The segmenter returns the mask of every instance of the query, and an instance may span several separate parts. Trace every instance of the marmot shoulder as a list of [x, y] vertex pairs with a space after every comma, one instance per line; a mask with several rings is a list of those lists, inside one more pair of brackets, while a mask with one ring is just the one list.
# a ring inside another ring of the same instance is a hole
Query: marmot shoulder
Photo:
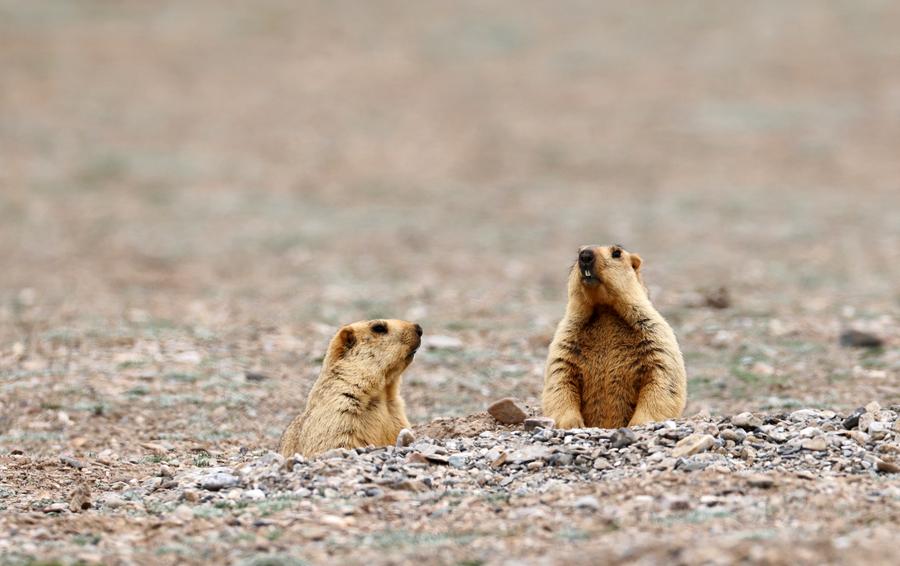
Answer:
[[281, 437], [280, 452], [285, 458], [297, 453], [307, 457], [335, 448], [353, 448], [371, 445], [382, 446], [394, 444], [400, 431], [410, 426], [405, 414], [405, 405], [400, 393], [401, 375], [412, 361], [421, 342], [422, 328], [417, 324], [400, 320], [374, 320], [353, 323], [342, 327], [331, 341], [320, 374], [308, 396], [304, 411], [291, 422]]
[[581, 249], [568, 279], [568, 302], [565, 316], [559, 324], [550, 347], [546, 368], [542, 400], [543, 413], [554, 419], [560, 428], [596, 427], [617, 428], [680, 417], [686, 402], [686, 374], [682, 355], [673, 330], [651, 303], [640, 272], [642, 258], [618, 246], [588, 246]]

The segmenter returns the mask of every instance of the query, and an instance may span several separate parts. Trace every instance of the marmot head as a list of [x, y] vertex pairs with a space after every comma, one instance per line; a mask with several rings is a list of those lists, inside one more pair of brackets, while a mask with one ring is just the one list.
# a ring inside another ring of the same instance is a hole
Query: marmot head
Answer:
[[571, 270], [569, 292], [578, 292], [589, 298], [594, 304], [610, 304], [635, 291], [647, 293], [640, 271], [642, 261], [639, 255], [626, 251], [620, 244], [610, 246], [584, 246], [579, 249], [577, 259]]
[[356, 322], [342, 327], [331, 341], [325, 361], [326, 367], [340, 362], [359, 363], [378, 372], [388, 374], [399, 373], [406, 369], [413, 359], [421, 343], [422, 329], [420, 325], [402, 320], [392, 319], [388, 320], [373, 320]]

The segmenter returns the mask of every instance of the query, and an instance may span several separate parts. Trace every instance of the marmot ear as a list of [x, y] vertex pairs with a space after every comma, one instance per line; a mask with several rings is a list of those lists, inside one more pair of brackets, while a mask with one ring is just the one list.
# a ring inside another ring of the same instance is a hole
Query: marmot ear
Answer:
[[639, 270], [642, 263], [642, 261], [641, 257], [637, 254], [630, 254], [631, 262], [631, 264], [634, 270], [637, 271]]
[[356, 343], [356, 337], [353, 329], [349, 327], [345, 327], [340, 330], [339, 336], [340, 342], [343, 346], [344, 352], [349, 351]]
[[343, 327], [338, 333], [332, 341], [329, 354], [330, 353], [332, 359], [341, 359], [356, 343], [356, 337], [353, 329], [349, 327]]

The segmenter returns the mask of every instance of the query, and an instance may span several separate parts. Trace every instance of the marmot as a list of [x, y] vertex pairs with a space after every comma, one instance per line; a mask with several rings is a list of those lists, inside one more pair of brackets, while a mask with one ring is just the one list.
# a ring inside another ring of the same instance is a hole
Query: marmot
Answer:
[[672, 329], [652, 305], [640, 272], [641, 258], [618, 245], [610, 246], [588, 246], [581, 248], [568, 280], [568, 302], [565, 316], [558, 326], [550, 348], [546, 369], [541, 406], [545, 415], [553, 418], [559, 428], [601, 427], [615, 428], [680, 417], [686, 403], [686, 374], [682, 355]]
[[421, 343], [422, 329], [418, 324], [400, 320], [375, 320], [358, 322], [342, 327], [330, 343], [321, 372], [308, 396], [305, 411], [291, 422], [281, 437], [280, 452], [286, 458], [298, 453], [308, 457], [335, 448], [353, 448], [371, 445], [382, 446], [394, 444], [400, 431], [410, 426], [405, 414], [405, 405], [400, 395], [401, 375], [410, 364]]

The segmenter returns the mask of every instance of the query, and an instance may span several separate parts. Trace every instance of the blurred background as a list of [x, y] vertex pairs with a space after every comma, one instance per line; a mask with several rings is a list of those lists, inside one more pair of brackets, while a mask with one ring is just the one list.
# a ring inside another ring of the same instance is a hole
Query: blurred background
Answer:
[[[900, 276], [900, 3], [885, 1], [520, 2], [178, 1], [0, 1], [0, 428], [0, 440], [50, 451], [90, 432], [93, 443], [126, 431], [144, 438], [270, 446], [303, 403], [330, 337], [341, 323], [372, 317], [408, 318], [424, 325], [429, 345], [409, 371], [404, 385], [412, 421], [472, 413], [504, 394], [537, 401], [547, 345], [564, 308], [566, 272], [580, 244], [617, 242], [642, 255], [654, 301], [678, 332], [690, 374], [690, 413], [823, 406], [839, 409], [898, 398]], [[837, 338], [846, 327], [866, 330], [884, 342], [879, 349], [842, 349]]]

